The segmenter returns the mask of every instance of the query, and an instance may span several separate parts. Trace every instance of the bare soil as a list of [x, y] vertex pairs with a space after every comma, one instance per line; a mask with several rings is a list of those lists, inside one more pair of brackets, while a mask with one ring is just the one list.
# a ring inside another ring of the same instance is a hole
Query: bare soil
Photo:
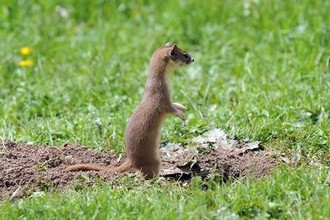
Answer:
[[[6, 197], [13, 199], [22, 197], [37, 191], [52, 189], [62, 190], [69, 186], [77, 186], [77, 182], [82, 181], [90, 185], [96, 183], [100, 180], [110, 182], [115, 185], [120, 183], [121, 178], [137, 178], [135, 174], [90, 171], [68, 172], [63, 172], [63, 169], [69, 165], [80, 163], [93, 163], [101, 165], [108, 165], [115, 166], [121, 164], [125, 158], [118, 159], [118, 156], [107, 153], [89, 149], [83, 146], [72, 144], [68, 144], [58, 148], [47, 146], [39, 146], [27, 144], [19, 144], [9, 141], [0, 140], [0, 188], [1, 194], [0, 199]], [[235, 140], [227, 140], [225, 136], [214, 140], [211, 133], [209, 136], [197, 139], [187, 146], [182, 146], [175, 144], [171, 144], [163, 145], [160, 151], [163, 162], [160, 176], [166, 181], [189, 181], [194, 176], [201, 176], [203, 180], [207, 181], [212, 177], [216, 176], [219, 181], [225, 181], [232, 180], [246, 175], [258, 178], [267, 175], [278, 163], [275, 157], [269, 153], [263, 150], [258, 142], [250, 143], [245, 141]], [[142, 185], [143, 183], [142, 178], [138, 178]]]

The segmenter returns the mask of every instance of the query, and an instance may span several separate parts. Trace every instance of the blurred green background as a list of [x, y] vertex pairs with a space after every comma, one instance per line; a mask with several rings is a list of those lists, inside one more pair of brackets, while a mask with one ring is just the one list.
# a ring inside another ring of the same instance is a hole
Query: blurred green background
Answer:
[[[1, 1], [0, 6], [0, 52], [1, 59], [0, 72], [0, 116], [2, 120], [0, 136], [7, 139], [41, 144], [60, 145], [66, 142], [76, 142], [101, 149], [113, 149], [118, 152], [123, 150], [122, 138], [126, 121], [141, 98], [151, 55], [155, 49], [170, 41], [176, 43], [195, 57], [196, 62], [187, 69], [177, 70], [172, 76], [173, 99], [188, 106], [190, 110], [186, 124], [172, 117], [166, 122], [162, 141], [184, 142], [204, 131], [216, 127], [223, 128], [233, 137], [257, 139], [282, 151], [290, 148], [321, 157], [324, 151], [329, 154], [329, 30], [328, 1], [183, 1], [30, 1], [15, 1]], [[32, 60], [34, 64], [28, 68], [17, 65], [21, 60]], [[30, 55], [20, 55], [19, 50], [25, 46], [32, 48]]]

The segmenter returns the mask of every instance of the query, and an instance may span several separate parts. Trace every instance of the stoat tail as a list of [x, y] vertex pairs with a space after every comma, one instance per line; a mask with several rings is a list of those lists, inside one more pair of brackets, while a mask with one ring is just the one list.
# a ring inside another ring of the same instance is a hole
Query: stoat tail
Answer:
[[78, 164], [70, 166], [69, 166], [63, 170], [66, 172], [75, 171], [85, 170], [85, 171], [89, 170], [104, 171], [121, 172], [125, 172], [131, 169], [132, 168], [130, 164], [129, 164], [127, 160], [126, 162], [119, 166], [115, 167], [106, 166], [102, 166], [91, 164]]

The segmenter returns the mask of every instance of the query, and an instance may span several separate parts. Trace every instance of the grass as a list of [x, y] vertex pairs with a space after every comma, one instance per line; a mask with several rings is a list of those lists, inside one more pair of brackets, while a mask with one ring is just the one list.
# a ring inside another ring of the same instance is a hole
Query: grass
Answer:
[[330, 215], [329, 198], [329, 177], [325, 171], [317, 172], [312, 169], [297, 169], [295, 174], [287, 168], [283, 168], [263, 181], [246, 180], [222, 185], [215, 183], [209, 183], [207, 191], [197, 177], [190, 185], [182, 186], [172, 183], [162, 185], [155, 182], [132, 188], [126, 185], [119, 187], [112, 187], [108, 185], [91, 186], [90, 188], [79, 191], [68, 191], [64, 194], [56, 192], [48, 193], [35, 193], [31, 197], [16, 203], [4, 202], [2, 206], [1, 219], [55, 219], [124, 219], [128, 218], [161, 219], [205, 219], [216, 218], [225, 219], [252, 218], [256, 217], [260, 219], [270, 218], [275, 219], [310, 219], [326, 217]]
[[[226, 130], [230, 136], [262, 141], [266, 149], [289, 155], [298, 153], [302, 158], [297, 167], [279, 169], [271, 176], [263, 180], [248, 179], [225, 185], [214, 184], [206, 191], [200, 189], [198, 183], [183, 187], [171, 184], [165, 186], [152, 182], [147, 186], [117, 188], [103, 185], [65, 193], [51, 192], [14, 202], [5, 201], [1, 205], [1, 218], [8, 218], [63, 218], [67, 216], [78, 219], [131, 218], [219, 218], [287, 218], [326, 219], [329, 215], [329, 173], [325, 167], [329, 166], [330, 146], [329, 124], [330, 108], [330, 76], [329, 72], [330, 52], [330, 19], [328, 15], [330, 2], [318, 0], [286, 1], [221, 1], [211, 0], [206, 3], [195, 0], [181, 2], [171, 1], [77, 1], [11, 1], [0, 2], [0, 119], [0, 137], [20, 142], [31, 142], [42, 145], [59, 145], [76, 142], [95, 149], [119, 152], [123, 151], [123, 132], [127, 119], [141, 98], [151, 54], [158, 47], [169, 41], [175, 42], [194, 56], [195, 62], [191, 67], [177, 71], [172, 75], [173, 99], [189, 107], [188, 121], [184, 123], [174, 117], [168, 119], [163, 130], [162, 142], [184, 142], [206, 130], [218, 127]], [[35, 64], [31, 67], [21, 67], [17, 63], [31, 58]], [[25, 46], [32, 47], [32, 53], [24, 56], [19, 54], [19, 49]], [[310, 167], [309, 161], [320, 161], [325, 168]]]

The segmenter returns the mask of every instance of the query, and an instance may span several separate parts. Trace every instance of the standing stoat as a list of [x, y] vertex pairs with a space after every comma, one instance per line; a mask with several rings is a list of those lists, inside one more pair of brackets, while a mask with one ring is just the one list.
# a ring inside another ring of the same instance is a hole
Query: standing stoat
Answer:
[[149, 74], [145, 88], [143, 99], [127, 123], [125, 134], [125, 150], [127, 157], [126, 161], [121, 165], [117, 167], [100, 166], [91, 164], [78, 164], [67, 167], [64, 171], [91, 170], [121, 172], [132, 170], [138, 170], [142, 172], [148, 180], [158, 175], [161, 164], [161, 160], [159, 154], [159, 149], [162, 124], [167, 116], [171, 114], [178, 116], [181, 120], [185, 120], [183, 113], [187, 108], [179, 103], [173, 103], [171, 97], [171, 93], [168, 80], [173, 67], [184, 66], [192, 63], [195, 60], [175, 45], [169, 43], [162, 47], [157, 49], [154, 53], [151, 59]]

